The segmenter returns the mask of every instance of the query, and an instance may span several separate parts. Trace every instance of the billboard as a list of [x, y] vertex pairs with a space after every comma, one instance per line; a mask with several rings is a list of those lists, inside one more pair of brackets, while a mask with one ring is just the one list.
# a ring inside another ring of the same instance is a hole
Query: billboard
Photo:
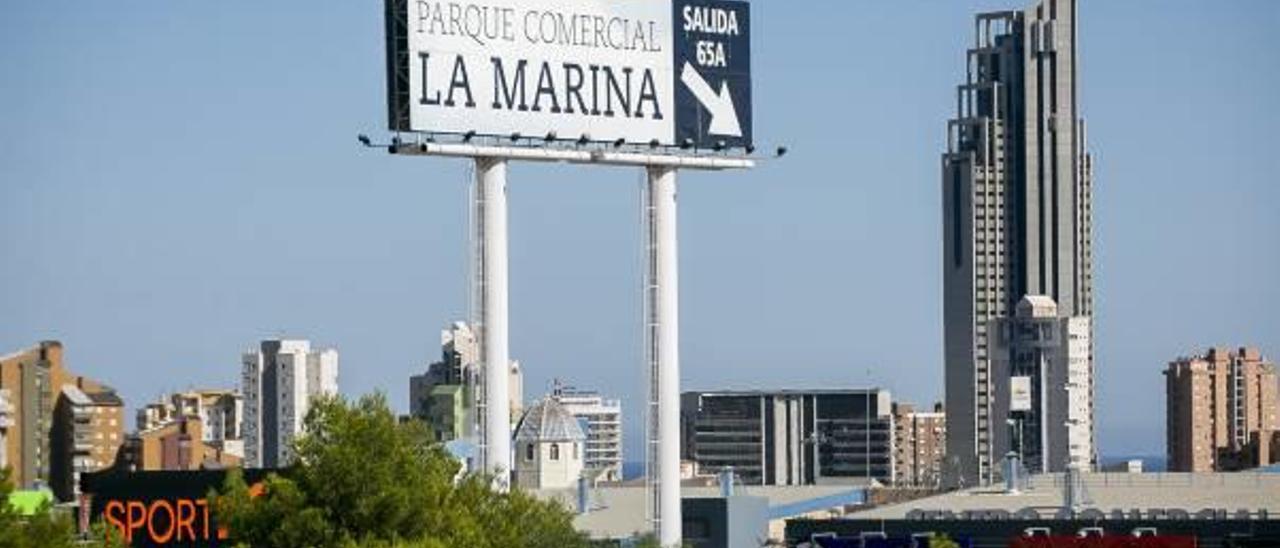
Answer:
[[559, 138], [598, 141], [680, 145], [741, 147], [752, 143], [749, 4], [736, 0], [503, 0], [468, 1], [386, 0], [388, 119], [390, 130], [530, 137], [540, 138], [553, 133]]
[[[226, 545], [227, 530], [218, 526], [206, 499], [210, 490], [222, 486], [227, 473], [222, 470], [129, 472], [113, 469], [81, 475], [82, 506], [91, 520], [99, 520], [119, 531], [129, 546], [138, 547], [177, 545], [186, 546], [212, 546]], [[251, 495], [261, 489], [260, 484], [273, 469], [243, 470], [244, 480], [251, 485]]]
[[1030, 377], [1026, 376], [1013, 376], [1010, 380], [1010, 411], [1030, 411], [1032, 406], [1031, 383]]

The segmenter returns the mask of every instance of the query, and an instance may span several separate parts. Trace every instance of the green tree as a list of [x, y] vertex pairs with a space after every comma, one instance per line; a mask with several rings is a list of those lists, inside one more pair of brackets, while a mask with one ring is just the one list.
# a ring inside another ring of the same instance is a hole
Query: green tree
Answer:
[[959, 544], [950, 538], [950, 536], [944, 533], [934, 533], [930, 536], [929, 543], [929, 548], [960, 548]]
[[539, 500], [523, 492], [498, 493], [489, 488], [493, 478], [477, 474], [459, 475], [460, 465], [433, 441], [428, 428], [419, 421], [400, 422], [389, 408], [384, 395], [374, 394], [351, 403], [339, 398], [322, 398], [314, 401], [304, 423], [306, 432], [294, 443], [295, 465], [267, 478], [259, 496], [253, 497], [241, 474], [230, 473], [220, 493], [211, 494], [211, 503], [220, 524], [227, 526], [233, 541], [259, 548], [310, 546], [322, 547], [355, 545], [392, 548], [497, 547], [521, 546], [531, 548], [585, 547], [585, 537], [573, 529], [569, 512], [556, 503]]

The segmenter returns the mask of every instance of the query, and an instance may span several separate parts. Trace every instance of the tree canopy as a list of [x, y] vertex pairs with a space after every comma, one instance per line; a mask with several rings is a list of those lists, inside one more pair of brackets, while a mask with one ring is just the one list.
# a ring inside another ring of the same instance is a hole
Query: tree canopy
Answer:
[[15, 489], [12, 479], [12, 468], [0, 468], [0, 548], [31, 548], [114, 547], [123, 546], [123, 542], [116, 530], [105, 527], [100, 523], [95, 523], [89, 538], [77, 541], [77, 527], [70, 513], [56, 510], [48, 500], [28, 515], [9, 503]]
[[519, 490], [504, 493], [491, 490], [492, 478], [481, 474], [459, 474], [460, 466], [431, 436], [428, 427], [417, 420], [399, 422], [381, 393], [350, 402], [334, 396], [315, 399], [304, 422], [304, 433], [294, 444], [295, 463], [252, 489], [238, 472], [232, 472], [221, 490], [210, 497], [219, 524], [228, 528], [232, 542], [257, 548], [367, 546], [441, 548], [457, 546], [478, 547], [587, 547], [586, 537], [572, 528], [572, 514], [558, 503], [539, 500]]

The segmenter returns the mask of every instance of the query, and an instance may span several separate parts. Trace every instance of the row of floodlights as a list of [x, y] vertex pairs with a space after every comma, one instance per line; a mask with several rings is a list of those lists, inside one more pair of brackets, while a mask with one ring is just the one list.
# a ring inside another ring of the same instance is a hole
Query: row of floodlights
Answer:
[[[590, 136], [584, 133], [574, 140], [559, 138], [556, 132], [551, 131], [541, 138], [545, 143], [550, 144], [560, 141], [565, 142], [574, 142], [579, 146], [587, 146], [593, 142]], [[470, 130], [459, 135], [462, 143], [470, 143], [479, 135], [476, 131]], [[367, 135], [360, 134], [356, 137], [363, 146], [370, 147], [376, 146]], [[683, 150], [694, 149], [694, 143], [692, 139], [686, 138], [677, 146]], [[508, 138], [513, 143], [517, 143], [523, 139], [534, 140], [518, 132], [514, 132]], [[712, 146], [712, 150], [719, 152], [729, 148], [724, 140], [719, 140]], [[612, 142], [613, 148], [620, 148], [627, 144], [626, 138], [618, 138]], [[775, 151], [775, 157], [783, 157], [788, 151], [787, 146], [778, 146]], [[664, 147], [658, 139], [653, 139], [648, 142], [649, 148], [654, 149]], [[748, 144], [743, 147], [747, 154], [753, 154], [756, 150], [754, 145]], [[398, 147], [402, 144], [399, 137], [393, 137], [391, 147]], [[428, 134], [427, 142], [435, 142], [434, 135]]]

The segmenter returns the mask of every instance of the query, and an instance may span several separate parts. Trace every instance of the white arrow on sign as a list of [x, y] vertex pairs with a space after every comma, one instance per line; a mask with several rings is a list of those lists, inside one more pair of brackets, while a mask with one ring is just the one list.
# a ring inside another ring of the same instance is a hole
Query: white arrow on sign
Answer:
[[686, 85], [701, 104], [709, 111], [711, 118], [708, 132], [712, 134], [738, 137], [742, 136], [740, 125], [727, 83], [722, 81], [718, 95], [703, 77], [692, 67], [690, 63], [686, 62], [682, 70], [681, 80]]

